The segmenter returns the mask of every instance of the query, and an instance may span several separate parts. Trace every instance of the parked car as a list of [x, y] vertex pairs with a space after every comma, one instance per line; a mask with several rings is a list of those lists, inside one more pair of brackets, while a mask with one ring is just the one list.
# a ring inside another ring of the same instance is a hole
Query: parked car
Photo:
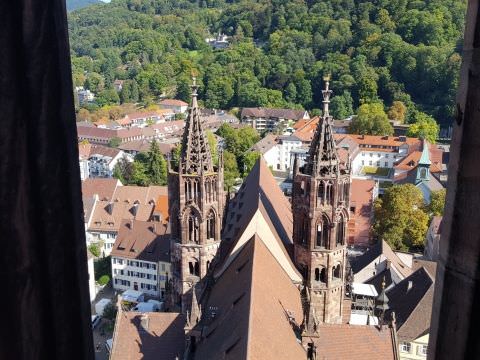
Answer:
[[101, 317], [98, 315], [92, 315], [92, 330], [96, 328], [101, 321]]

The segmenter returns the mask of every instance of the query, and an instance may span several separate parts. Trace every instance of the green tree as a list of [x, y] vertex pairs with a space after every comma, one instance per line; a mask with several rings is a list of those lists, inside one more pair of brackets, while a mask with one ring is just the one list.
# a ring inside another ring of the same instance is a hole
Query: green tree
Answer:
[[100, 107], [108, 105], [113, 105], [118, 104], [120, 103], [120, 99], [118, 94], [116, 90], [112, 88], [110, 88], [102, 91], [98, 93], [95, 99], [95, 101]]
[[388, 117], [390, 120], [394, 120], [398, 121], [402, 123], [405, 121], [406, 111], [407, 113], [407, 108], [403, 102], [399, 101], [394, 101], [388, 111]]
[[437, 123], [434, 118], [426, 114], [421, 112], [416, 112], [415, 117], [416, 123], [411, 124], [407, 132], [407, 136], [413, 137], [417, 137], [421, 139], [425, 139], [429, 142], [433, 144], [435, 143], [439, 133], [439, 127]]
[[373, 226], [373, 233], [381, 240], [385, 240], [393, 249], [400, 250], [418, 250], [422, 248], [428, 227], [428, 216], [425, 210], [423, 195], [420, 189], [411, 184], [395, 185], [385, 190], [384, 196], [376, 200], [374, 205], [375, 213], [375, 220]]
[[212, 159], [215, 165], [218, 165], [218, 151], [217, 146], [218, 146], [216, 137], [215, 136], [211, 131], [207, 130], [206, 132], [207, 140], [209, 144], [210, 151], [212, 156]]
[[242, 161], [243, 165], [243, 177], [246, 177], [250, 172], [259, 158], [261, 157], [261, 153], [260, 153], [256, 151], [249, 151], [244, 154]]
[[108, 143], [108, 146], [114, 148], [118, 148], [118, 145], [119, 147], [121, 143], [121, 139], [117, 137], [114, 137], [110, 139]]
[[236, 158], [234, 154], [228, 151], [224, 151], [223, 155], [224, 157], [224, 186], [227, 191], [235, 184], [236, 179], [240, 177], [240, 173], [239, 172]]
[[332, 115], [335, 119], [344, 119], [353, 114], [353, 100], [349, 91], [345, 91], [340, 95], [334, 96], [331, 101]]
[[357, 110], [357, 114], [352, 121], [350, 127], [350, 132], [355, 134], [376, 135], [393, 135], [393, 128], [389, 121], [381, 103], [362, 104]]
[[166, 185], [167, 181], [167, 164], [165, 159], [163, 155], [160, 150], [159, 145], [155, 139], [151, 142], [147, 157], [146, 166], [145, 170], [147, 175], [149, 179], [149, 184], [154, 185]]
[[437, 191], [433, 191], [430, 196], [430, 202], [428, 206], [428, 211], [431, 215], [436, 216], [442, 216], [444, 211], [445, 202], [446, 196], [446, 189], [442, 189]]
[[123, 156], [123, 157], [119, 159], [113, 170], [113, 177], [117, 178], [119, 180], [124, 184], [128, 184], [131, 183], [133, 175], [133, 165], [126, 155]]

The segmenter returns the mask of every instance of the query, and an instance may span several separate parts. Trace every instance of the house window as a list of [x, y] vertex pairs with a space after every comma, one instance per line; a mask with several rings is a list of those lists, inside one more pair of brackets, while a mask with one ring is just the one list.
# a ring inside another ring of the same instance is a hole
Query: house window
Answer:
[[377, 161], [376, 164], [378, 166], [380, 166], [380, 161]]
[[427, 350], [428, 346], [426, 345], [418, 345], [417, 348], [417, 355], [422, 356], [427, 356]]
[[389, 154], [388, 153], [384, 155], [386, 156], [384, 157], [389, 158]]
[[407, 342], [401, 342], [400, 345], [400, 350], [401, 352], [410, 353], [411, 351], [411, 344]]
[[388, 163], [389, 162], [385, 161], [384, 166], [387, 167], [388, 167]]
[[370, 159], [369, 163], [370, 167], [372, 165], [372, 161]]
[[361, 164], [364, 165], [365, 163], [364, 159], [363, 161], [362, 159]]

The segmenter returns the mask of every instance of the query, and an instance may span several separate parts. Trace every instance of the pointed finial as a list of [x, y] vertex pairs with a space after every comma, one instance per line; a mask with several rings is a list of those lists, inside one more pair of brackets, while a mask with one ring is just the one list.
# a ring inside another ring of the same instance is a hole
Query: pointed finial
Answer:
[[323, 96], [323, 118], [325, 118], [329, 117], [329, 109], [330, 97], [332, 93], [332, 89], [331, 91], [329, 88], [330, 75], [325, 75], [323, 79], [325, 82], [325, 88], [322, 92]]
[[196, 98], [197, 96], [198, 86], [196, 82], [196, 77], [193, 73], [192, 76], [192, 86], [191, 84], [192, 92], [192, 98]]

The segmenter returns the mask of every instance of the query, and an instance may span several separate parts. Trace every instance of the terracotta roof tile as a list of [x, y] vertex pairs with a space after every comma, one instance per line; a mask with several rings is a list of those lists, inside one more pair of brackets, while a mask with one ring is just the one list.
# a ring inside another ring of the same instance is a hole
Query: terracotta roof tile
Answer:
[[346, 359], [353, 360], [384, 360], [395, 359], [394, 341], [393, 337], [392, 330], [388, 328], [381, 330], [374, 326], [349, 325], [345, 324], [337, 325], [321, 324], [318, 330], [320, 337], [311, 339], [316, 343], [318, 358], [328, 360], [342, 360]]
[[98, 194], [100, 200], [109, 200], [113, 198], [113, 195], [118, 187], [122, 187], [121, 183], [118, 179], [112, 178], [88, 178], [82, 181], [82, 195], [85, 197], [91, 197], [95, 195], [93, 194]]
[[[255, 235], [245, 245], [236, 258], [213, 286], [204, 310], [206, 330], [204, 339], [198, 344], [196, 355], [199, 359], [260, 359], [264, 360], [273, 359], [305, 359], [305, 351], [297, 341], [295, 334], [287, 318], [289, 312], [298, 324], [302, 321], [302, 309], [299, 291], [272, 255], [259, 237]], [[210, 309], [215, 309], [216, 316], [208, 322]]]
[[112, 255], [127, 258], [155, 262], [161, 261], [166, 262], [170, 262], [169, 247], [170, 249], [170, 237], [168, 225], [163, 223], [131, 220], [123, 220], [119, 228], [117, 237], [111, 252]]
[[373, 206], [373, 194], [375, 187], [375, 180], [352, 179], [351, 190], [350, 207], [354, 207], [355, 211], [349, 223], [349, 237], [353, 236], [355, 246], [356, 245], [368, 245], [370, 238], [370, 229], [372, 224]]
[[118, 315], [115, 330], [115, 336], [112, 351], [111, 358], [117, 360], [152, 360], [161, 358], [167, 360], [182, 359], [185, 347], [185, 338], [184, 329], [185, 319], [183, 315], [176, 313], [170, 313], [156, 312], [148, 313], [148, 330], [144, 329], [141, 324], [141, 314], [137, 312], [123, 312]]
[[173, 99], [165, 99], [159, 102], [160, 105], [169, 106], [188, 106], [189, 104], [181, 100]]

